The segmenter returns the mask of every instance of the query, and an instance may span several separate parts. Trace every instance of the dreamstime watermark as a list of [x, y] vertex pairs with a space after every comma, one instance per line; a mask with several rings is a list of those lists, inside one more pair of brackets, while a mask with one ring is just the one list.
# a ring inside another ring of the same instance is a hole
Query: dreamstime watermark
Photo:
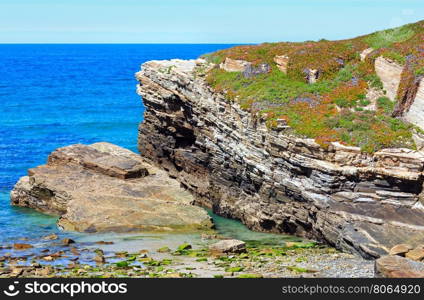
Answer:
[[3, 291], [4, 294], [10, 297], [14, 297], [21, 293], [28, 294], [66, 294], [72, 297], [78, 294], [124, 294], [128, 291], [126, 283], [108, 283], [104, 281], [97, 283], [90, 283], [82, 281], [75, 283], [54, 283], [40, 282], [36, 281], [25, 283], [21, 289], [19, 286], [19, 282], [15, 280], [14, 284], [9, 285], [6, 290]]

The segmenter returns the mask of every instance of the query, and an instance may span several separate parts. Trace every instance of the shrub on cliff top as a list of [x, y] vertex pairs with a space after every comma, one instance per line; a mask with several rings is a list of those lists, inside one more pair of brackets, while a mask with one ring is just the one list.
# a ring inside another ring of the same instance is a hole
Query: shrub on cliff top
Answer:
[[[309, 41], [302, 43], [266, 43], [258, 45], [246, 45], [218, 51], [204, 56], [208, 61], [218, 64], [224, 61], [226, 57], [248, 61], [255, 65], [266, 63], [271, 66], [271, 72], [246, 79], [241, 73], [224, 71], [218, 68], [212, 69], [207, 75], [206, 80], [215, 90], [225, 93], [229, 100], [239, 103], [242, 108], [265, 118], [267, 126], [272, 128], [277, 126], [282, 118], [299, 136], [313, 138], [325, 148], [333, 141], [339, 141], [345, 144], [359, 146], [365, 151], [372, 152], [385, 147], [414, 147], [411, 131], [413, 127], [391, 116], [395, 103], [384, 97], [377, 99], [376, 111], [370, 111], [368, 107], [371, 103], [365, 96], [370, 88], [383, 89], [382, 82], [375, 72], [373, 61], [376, 57], [382, 55], [401, 64], [408, 64], [410, 69], [409, 76], [403, 76], [398, 98], [401, 100], [413, 77], [424, 74], [424, 21], [401, 27], [382, 31], [348, 40], [336, 41], [321, 40], [317, 42]], [[273, 60], [276, 55], [288, 55], [287, 75], [280, 71]], [[316, 83], [308, 84], [306, 77], [309, 69], [318, 69], [319, 76]], [[363, 50], [370, 47], [376, 49], [366, 60], [361, 61], [360, 54]]]

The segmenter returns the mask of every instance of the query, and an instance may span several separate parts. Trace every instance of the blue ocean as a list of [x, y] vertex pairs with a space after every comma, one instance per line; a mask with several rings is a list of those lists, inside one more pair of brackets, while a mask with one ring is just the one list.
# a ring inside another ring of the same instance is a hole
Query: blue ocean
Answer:
[[231, 46], [206, 44], [192, 45], [180, 44], [98, 45], [51, 45], [0, 45], [0, 233], [0, 242], [6, 242], [21, 237], [37, 237], [57, 230], [55, 224], [56, 218], [43, 215], [30, 209], [11, 207], [9, 203], [9, 193], [20, 176], [26, 175], [27, 169], [44, 163], [49, 153], [59, 147], [77, 143], [91, 143], [99, 141], [107, 141], [136, 151], [138, 123], [142, 120], [144, 109], [140, 97], [135, 93], [136, 82], [133, 74], [139, 70], [141, 64], [149, 60], [179, 58], [185, 59], [196, 58], [202, 54]]

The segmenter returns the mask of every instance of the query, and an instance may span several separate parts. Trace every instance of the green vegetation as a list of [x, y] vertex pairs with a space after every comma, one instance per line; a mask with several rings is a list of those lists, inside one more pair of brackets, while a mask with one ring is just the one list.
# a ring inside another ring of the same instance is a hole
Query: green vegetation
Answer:
[[[302, 43], [268, 43], [252, 46], [239, 46], [209, 54], [204, 56], [208, 61], [218, 64], [229, 58], [248, 61], [255, 65], [266, 63], [271, 67], [271, 72], [247, 78], [239, 72], [226, 72], [219, 68], [213, 68], [207, 75], [206, 80], [215, 90], [226, 94], [228, 100], [240, 104], [241, 108], [259, 116], [266, 121], [267, 126], [272, 129], [277, 129], [280, 124], [287, 123], [291, 129], [287, 133], [309, 138], [314, 138], [316, 142], [325, 148], [335, 141], [348, 145], [359, 146], [363, 151], [371, 153], [383, 148], [396, 147], [415, 148], [412, 136], [413, 126], [392, 116], [396, 103], [385, 97], [376, 98], [367, 98], [369, 89], [382, 90], [384, 85], [374, 71], [374, 59], [379, 56], [383, 56], [403, 65], [408, 64], [408, 72], [404, 71], [397, 98], [401, 101], [407, 96], [408, 89], [417, 77], [424, 75], [424, 21], [396, 28], [382, 31], [348, 40], [336, 41], [321, 40], [317, 42], [309, 41]], [[273, 59], [278, 55], [285, 55], [289, 57], [289, 61], [286, 74], [279, 69]], [[315, 69], [319, 71], [319, 77], [316, 83], [308, 83], [306, 70]], [[360, 54], [367, 48], [374, 48], [363, 62], [360, 58]]]
[[411, 38], [416, 33], [408, 26], [405, 26], [381, 31], [372, 34], [366, 38], [366, 42], [370, 45], [369, 46], [375, 49], [386, 48], [391, 46], [395, 43], [399, 43], [404, 42]]
[[190, 244], [186, 243], [183, 244], [179, 246], [178, 245], [177, 251], [181, 251], [191, 249], [192, 247]]

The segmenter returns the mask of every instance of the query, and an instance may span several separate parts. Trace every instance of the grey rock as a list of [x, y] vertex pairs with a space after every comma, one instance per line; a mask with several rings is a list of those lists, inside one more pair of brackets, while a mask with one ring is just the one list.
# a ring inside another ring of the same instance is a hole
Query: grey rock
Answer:
[[225, 253], [241, 253], [246, 252], [246, 243], [242, 241], [233, 239], [231, 240], [222, 240], [209, 246], [209, 248], [212, 252]]

